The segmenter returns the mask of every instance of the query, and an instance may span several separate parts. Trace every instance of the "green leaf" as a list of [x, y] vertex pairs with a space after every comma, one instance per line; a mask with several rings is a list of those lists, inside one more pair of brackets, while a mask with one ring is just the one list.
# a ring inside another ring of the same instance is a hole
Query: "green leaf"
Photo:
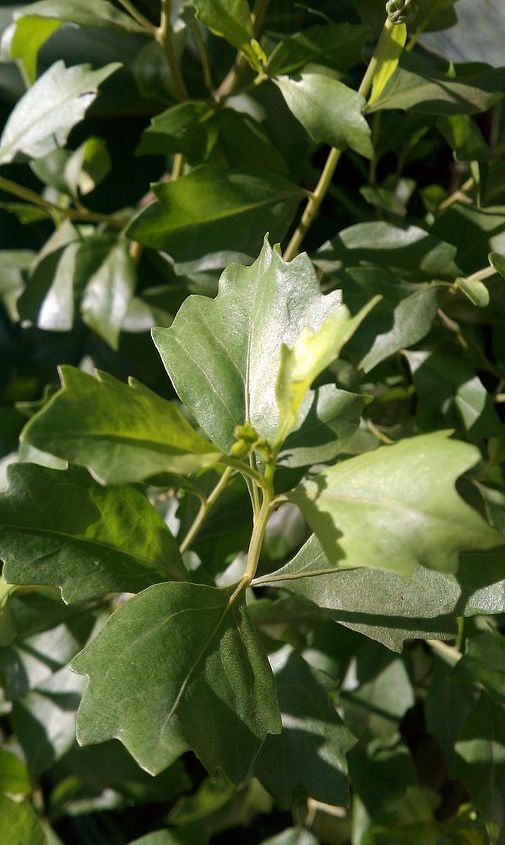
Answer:
[[404, 640], [421, 638], [453, 639], [456, 629], [456, 617], [505, 612], [505, 583], [503, 573], [504, 556], [502, 551], [462, 554], [458, 576], [418, 567], [411, 575], [400, 575], [390, 572], [361, 569], [347, 571], [331, 564], [317, 538], [312, 536], [293, 559], [275, 573], [261, 577], [257, 582], [285, 589], [310, 600], [320, 607], [330, 611], [333, 619], [343, 625], [381, 643], [391, 650], [401, 651]]
[[488, 110], [504, 96], [503, 85], [505, 78], [505, 68], [495, 69], [484, 66], [476, 69], [463, 66], [456, 68], [456, 75], [452, 75], [426, 70], [422, 62], [411, 55], [403, 53], [400, 64], [377, 100], [367, 108], [368, 113], [384, 109], [401, 109], [424, 114], [445, 115], [473, 114]]
[[109, 485], [142, 480], [161, 472], [188, 473], [215, 465], [220, 455], [211, 444], [196, 433], [174, 404], [166, 401], [132, 378], [128, 385], [100, 372], [94, 377], [70, 366], [63, 366], [60, 371], [62, 388], [30, 421], [21, 435], [22, 441], [76, 464], [90, 468], [100, 481]]
[[64, 471], [48, 469], [34, 464], [17, 464], [8, 468], [9, 489], [0, 499], [0, 553], [5, 562], [4, 577], [9, 583], [58, 585], [66, 602], [81, 601], [110, 592], [136, 592], [156, 582], [184, 577], [184, 570], [175, 541], [162, 519], [142, 495], [133, 488], [124, 487], [112, 489], [104, 488], [92, 480], [84, 470], [74, 469]]
[[233, 783], [240, 783], [248, 777], [253, 762], [268, 733], [279, 733], [281, 728], [272, 674], [258, 638], [250, 622], [242, 599], [234, 594], [234, 588], [224, 590], [187, 583], [171, 583], [152, 586], [118, 609], [95, 640], [73, 660], [72, 669], [90, 678], [78, 715], [77, 734], [80, 744], [96, 743], [115, 737], [120, 739], [141, 766], [153, 774], [160, 772], [190, 746], [212, 775], [222, 770]]
[[456, 678], [484, 686], [492, 698], [503, 704], [505, 700], [505, 637], [495, 630], [480, 632], [468, 641], [468, 645], [462, 659], [457, 663], [454, 674]]
[[14, 16], [15, 21], [23, 20], [26, 16], [50, 19], [94, 28], [99, 27], [110, 28], [133, 33], [144, 33], [144, 29], [131, 17], [118, 9], [111, 3], [106, 0], [88, 0], [84, 3], [80, 0], [41, 0], [16, 9]]
[[373, 79], [372, 90], [368, 101], [369, 105], [373, 105], [379, 98], [385, 86], [398, 66], [398, 62], [406, 42], [407, 36], [407, 28], [405, 24], [400, 24], [389, 29], [384, 29], [376, 52], [377, 66]]
[[293, 76], [283, 76], [274, 80], [281, 92], [289, 108], [297, 119], [302, 124], [314, 141], [326, 143], [338, 149], [350, 148], [368, 158], [372, 158], [373, 152], [370, 129], [362, 113], [366, 101], [362, 96], [341, 82], [325, 74], [306, 69]]
[[200, 21], [216, 35], [221, 36], [238, 49], [248, 45], [254, 36], [251, 19], [251, 15], [247, 0], [191, 0]]
[[462, 273], [455, 261], [457, 249], [450, 243], [446, 243], [417, 226], [400, 226], [382, 221], [357, 224], [343, 230], [334, 238], [325, 244], [316, 252], [315, 263], [326, 272], [338, 271], [342, 267], [372, 266], [381, 267], [393, 274], [397, 273], [400, 278], [416, 282], [437, 279], [452, 281]]
[[136, 286], [136, 267], [129, 253], [128, 244], [124, 241], [115, 241], [101, 263], [99, 267], [88, 280], [80, 305], [82, 317], [85, 323], [110, 345], [114, 349], [118, 349], [120, 330], [127, 312], [128, 306]]
[[489, 262], [496, 271], [498, 273], [505, 279], [505, 255], [494, 252], [489, 254]]
[[328, 469], [300, 485], [289, 494], [289, 499], [299, 506], [313, 531], [318, 536], [331, 564], [335, 566], [367, 566], [406, 574], [413, 573], [418, 565], [446, 572], [455, 572], [458, 567], [458, 553], [466, 549], [487, 549], [505, 542], [456, 492], [455, 483], [461, 474], [475, 465], [480, 458], [478, 451], [467, 444], [448, 439], [447, 432], [437, 432], [412, 438], [357, 456]]
[[437, 219], [432, 230], [434, 235], [447, 241], [457, 247], [458, 264], [462, 269], [456, 274], [460, 276], [480, 270], [488, 265], [488, 257], [490, 253], [505, 253], [505, 235], [503, 223], [503, 216], [505, 212], [505, 206], [489, 206], [485, 208], [478, 208], [474, 206], [459, 203], [453, 206]]
[[0, 164], [11, 162], [21, 154], [29, 158], [38, 158], [65, 144], [68, 135], [73, 127], [82, 120], [86, 111], [96, 97], [98, 86], [121, 66], [115, 62], [93, 72], [87, 64], [66, 68], [62, 61], [57, 61], [35, 83], [15, 106], [8, 119], [0, 139]]
[[12, 752], [4, 748], [0, 748], [0, 793], [7, 793], [12, 795], [21, 794], [25, 795], [30, 794], [32, 790], [32, 786], [29, 773], [25, 764], [22, 759]]
[[14, 322], [19, 319], [17, 306], [17, 302], [25, 286], [24, 277], [24, 272], [30, 268], [34, 258], [34, 253], [30, 250], [0, 250], [0, 298], [10, 318]]
[[213, 105], [206, 101], [190, 100], [175, 105], [155, 116], [148, 127], [143, 133], [141, 141], [136, 151], [137, 155], [160, 154], [164, 155], [181, 153], [192, 162], [201, 161], [204, 157], [207, 141], [206, 123], [214, 113]]
[[0, 841], [5, 845], [21, 845], [48, 845], [47, 838], [31, 804], [25, 801], [21, 802], [16, 802], [0, 794]]
[[479, 280], [468, 278], [461, 278], [456, 280], [458, 287], [476, 307], [480, 307], [484, 308], [488, 306], [490, 302], [490, 294], [485, 284]]
[[[248, 420], [260, 435], [272, 441], [284, 429], [283, 408], [277, 407], [276, 388], [281, 362], [281, 345], [294, 346], [304, 328], [306, 339], [308, 329], [318, 330], [328, 319], [342, 321], [341, 333], [332, 349], [335, 356], [355, 321], [341, 303], [338, 291], [322, 297], [314, 270], [307, 256], [301, 255], [290, 263], [286, 262], [266, 242], [256, 262], [250, 268], [234, 265], [227, 268], [221, 277], [218, 296], [213, 300], [200, 296], [192, 296], [185, 301], [170, 328], [153, 330], [153, 337], [166, 368], [182, 401], [191, 409], [200, 426], [219, 447], [227, 451], [234, 442], [234, 428]], [[309, 410], [313, 400], [309, 395], [305, 415]]]
[[[505, 822], [505, 808], [503, 802], [505, 791], [505, 711], [503, 707], [493, 702], [484, 692], [474, 709], [467, 718], [455, 746], [457, 758], [454, 771], [464, 782], [469, 792], [473, 804], [483, 815], [486, 821], [496, 834], [503, 830]], [[491, 840], [499, 841], [497, 835]]]
[[261, 843], [261, 845], [317, 845], [318, 841], [310, 831], [300, 827], [295, 828], [290, 828], [275, 836], [269, 838]]
[[405, 352], [419, 400], [417, 416], [418, 426], [425, 429], [446, 425], [459, 425], [461, 421], [469, 439], [475, 442], [487, 437], [500, 436], [502, 426], [495, 409], [493, 399], [488, 393], [470, 361], [459, 354], [449, 354], [435, 351], [414, 350]]
[[268, 57], [267, 72], [270, 76], [277, 76], [290, 73], [301, 68], [309, 62], [316, 62], [333, 67], [339, 71], [345, 71], [352, 67], [360, 61], [363, 48], [368, 40], [369, 32], [367, 26], [345, 23], [317, 24], [292, 35], [285, 36], [277, 45]]
[[104, 139], [96, 137], [90, 137], [76, 150], [70, 156], [65, 167], [65, 180], [73, 196], [85, 195], [93, 191], [98, 184], [105, 178], [111, 167], [111, 162]]
[[362, 410], [369, 400], [367, 396], [352, 393], [336, 388], [332, 385], [324, 385], [309, 394], [311, 402], [306, 415], [298, 428], [289, 435], [279, 455], [279, 463], [286, 467], [293, 468], [328, 462], [335, 458], [359, 427]]
[[10, 57], [21, 65], [22, 71], [28, 85], [33, 85], [37, 77], [38, 54], [41, 48], [54, 32], [58, 30], [63, 23], [58, 20], [42, 20], [38, 17], [26, 16], [17, 21], [9, 46]]
[[451, 115], [437, 119], [436, 126], [453, 150], [456, 161], [464, 162], [477, 161], [488, 161], [491, 157], [491, 151], [475, 121], [469, 115]]
[[289, 646], [284, 646], [273, 654], [270, 659], [276, 683], [283, 728], [281, 735], [268, 737], [259, 754], [255, 767], [256, 775], [281, 807], [288, 809], [299, 799], [307, 796], [332, 805], [346, 805], [348, 801], [347, 769], [346, 754], [354, 744], [356, 740], [342, 721], [330, 699], [331, 684], [322, 673], [317, 673]]
[[[471, 0], [458, 0], [456, 8], [457, 12], [457, 19], [445, 21], [443, 25], [438, 27], [430, 26], [429, 29], [441, 29], [441, 32], [433, 32], [423, 36], [421, 40], [422, 45], [448, 60], [455, 62], [485, 62], [497, 67], [505, 67], [505, 47], [501, 39], [495, 37], [497, 31], [502, 31], [505, 26], [505, 8], [500, 0], [487, 0], [486, 15], [482, 15], [482, 8]], [[418, 18], [416, 22], [423, 30], [423, 18]]]
[[290, 220], [303, 194], [302, 190], [281, 177], [270, 173], [262, 175], [239, 173], [228, 173], [206, 166], [202, 166], [173, 182], [163, 182], [152, 186], [157, 200], [139, 213], [130, 224], [126, 233], [130, 238], [153, 248], [164, 250], [170, 254], [183, 272], [224, 267], [229, 260], [244, 260], [256, 254], [260, 248], [265, 231], [269, 230], [273, 240], [280, 240], [289, 226]]
[[301, 408], [311, 385], [318, 375], [337, 358], [342, 348], [351, 337], [372, 308], [377, 304], [379, 298], [373, 298], [353, 318], [345, 306], [341, 305], [336, 307], [317, 328], [307, 327], [303, 328], [291, 348], [283, 344], [280, 353], [280, 364], [276, 386], [276, 396], [279, 413], [279, 427], [274, 441], [278, 444], [283, 443], [289, 433], [296, 425]]

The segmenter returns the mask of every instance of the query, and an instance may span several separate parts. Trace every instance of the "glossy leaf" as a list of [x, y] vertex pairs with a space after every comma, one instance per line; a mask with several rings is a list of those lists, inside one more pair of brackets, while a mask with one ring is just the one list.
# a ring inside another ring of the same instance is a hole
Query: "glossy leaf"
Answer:
[[30, 158], [38, 158], [64, 144], [72, 128], [81, 121], [87, 109], [96, 98], [98, 86], [119, 68], [119, 64], [110, 64], [98, 70], [91, 70], [89, 65], [82, 65], [66, 68], [63, 62], [59, 61], [50, 67], [35, 83], [18, 103], [10, 114], [0, 139], [0, 164], [11, 162], [20, 154]]
[[289, 499], [300, 507], [309, 524], [320, 540], [332, 566], [367, 566], [406, 574], [413, 573], [418, 565], [445, 572], [455, 572], [458, 567], [458, 553], [462, 550], [491, 548], [505, 541], [455, 492], [456, 479], [479, 460], [480, 455], [473, 447], [447, 438], [447, 433], [441, 432], [412, 438], [360, 455], [326, 470], [302, 484], [289, 494]]
[[502, 551], [462, 554], [458, 576], [419, 567], [410, 575], [400, 575], [390, 572], [362, 569], [347, 571], [331, 565], [319, 541], [313, 535], [293, 559], [278, 571], [259, 579], [259, 583], [280, 587], [308, 599], [324, 609], [331, 611], [332, 617], [341, 624], [380, 642], [394, 651], [401, 651], [404, 640], [421, 638], [452, 639], [456, 630], [456, 615], [470, 616], [505, 612], [505, 584], [503, 572], [504, 555]]
[[329, 75], [306, 69], [291, 77], [283, 76], [275, 79], [290, 110], [316, 142], [322, 142], [339, 149], [350, 148], [370, 159], [373, 154], [370, 129], [362, 113], [365, 103], [363, 96]]
[[118, 348], [120, 330], [136, 285], [136, 277], [135, 266], [130, 256], [127, 242], [116, 242], [112, 247], [99, 267], [88, 281], [81, 302], [81, 312], [84, 322], [109, 344], [114, 349]]
[[225, 38], [229, 43], [238, 48], [248, 44], [253, 37], [253, 32], [251, 20], [251, 15], [247, 0], [191, 0], [197, 15], [203, 24], [215, 34]]
[[317, 24], [307, 28], [300, 32], [285, 37], [276, 46], [268, 58], [267, 71], [270, 76], [277, 76], [290, 73], [301, 68], [309, 62], [317, 62], [324, 65], [328, 65], [340, 71], [345, 71], [352, 67], [360, 61], [361, 55], [369, 34], [366, 26], [346, 23], [328, 23], [324, 25]]
[[137, 215], [127, 229], [127, 236], [150, 247], [167, 251], [182, 270], [220, 268], [230, 261], [248, 259], [259, 251], [266, 230], [274, 241], [283, 237], [303, 192], [296, 186], [274, 174], [257, 175], [253, 174], [228, 173], [206, 166], [202, 166], [174, 182], [157, 183], [153, 188], [157, 200]]
[[0, 553], [5, 562], [4, 577], [11, 584], [58, 584], [66, 601], [81, 601], [110, 592], [136, 592], [158, 581], [184, 577], [184, 570], [175, 541], [162, 519], [141, 494], [132, 488], [104, 488], [92, 480], [84, 470], [75, 469], [64, 471], [47, 469], [34, 464], [17, 464], [9, 468], [10, 489], [0, 498]]
[[[234, 440], [234, 428], [248, 419], [260, 436], [273, 440], [279, 434], [286, 435], [286, 412], [290, 414], [288, 429], [292, 424], [292, 410], [277, 404], [276, 393], [281, 363], [281, 345], [294, 346], [304, 329], [306, 339], [310, 330], [317, 332], [327, 320], [340, 322], [341, 331], [333, 346], [332, 353], [335, 358], [354, 324], [337, 291], [325, 297], [320, 294], [316, 276], [307, 256], [303, 255], [287, 263], [265, 242], [261, 255], [250, 268], [232, 265], [222, 274], [218, 296], [213, 300], [199, 296], [186, 299], [170, 329], [154, 329], [153, 336], [166, 368], [182, 401], [191, 409], [201, 427], [220, 448], [227, 451]], [[307, 401], [307, 412], [312, 402], [310, 395]], [[306, 380], [311, 373], [303, 372]]]
[[62, 388], [31, 420], [22, 433], [22, 441], [56, 455], [72, 463], [90, 468], [98, 479], [109, 485], [141, 480], [162, 472], [191, 473], [198, 469], [213, 466], [221, 457], [213, 446], [197, 434], [173, 403], [169, 403], [132, 378], [128, 385], [102, 373], [97, 373], [95, 377], [69, 366], [61, 367]]
[[[94, 642], [76, 657], [72, 664], [74, 670], [90, 678], [78, 716], [77, 736], [80, 744], [97, 743], [115, 737], [119, 738], [141, 766], [152, 773], [160, 772], [190, 746], [210, 772], [215, 775], [221, 769], [233, 783], [241, 783], [248, 775], [254, 760], [268, 733], [279, 733], [281, 726], [272, 675], [265, 655], [240, 597], [233, 598], [233, 588], [223, 590], [192, 584], [171, 583], [153, 586], [117, 610]], [[139, 722], [139, 709], [143, 715]]]
[[348, 800], [347, 769], [346, 754], [355, 743], [355, 739], [341, 720], [329, 698], [331, 686], [322, 674], [315, 673], [290, 646], [285, 646], [273, 654], [270, 659], [275, 678], [283, 727], [282, 733], [277, 736], [269, 736], [260, 752], [255, 767], [255, 774], [282, 807], [289, 808], [303, 795], [331, 804], [345, 805]]
[[387, 83], [398, 66], [398, 62], [407, 39], [407, 28], [405, 24], [400, 24], [389, 29], [384, 29], [377, 55], [377, 67], [373, 79], [372, 90], [369, 99], [369, 105], [373, 105], [380, 96]]
[[134, 19], [117, 8], [107, 0], [88, 0], [84, 3], [80, 0], [40, 0], [37, 2], [28, 4], [16, 9], [14, 16], [15, 21], [23, 20], [26, 16], [50, 19], [76, 24], [80, 26], [112, 28], [134, 33], [141, 33], [145, 31]]

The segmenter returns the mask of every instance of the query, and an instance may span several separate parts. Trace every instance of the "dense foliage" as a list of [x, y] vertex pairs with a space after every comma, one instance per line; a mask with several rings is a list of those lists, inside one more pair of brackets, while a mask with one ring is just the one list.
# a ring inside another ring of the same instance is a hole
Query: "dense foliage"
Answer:
[[198, 845], [241, 842], [261, 845], [505, 845], [505, 439], [502, 420], [505, 397], [505, 8], [500, 0], [255, 0], [117, 0], [41, 0], [0, 8], [3, 62], [0, 66], [0, 345], [0, 467], [0, 842], [5, 845]]

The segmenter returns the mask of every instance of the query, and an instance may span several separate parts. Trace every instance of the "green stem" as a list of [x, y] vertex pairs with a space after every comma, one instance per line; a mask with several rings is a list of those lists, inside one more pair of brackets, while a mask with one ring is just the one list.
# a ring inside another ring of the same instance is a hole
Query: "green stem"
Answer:
[[119, 0], [119, 2], [129, 14], [143, 29], [151, 35], [155, 35], [156, 31], [156, 26], [150, 21], [139, 11], [136, 8], [129, 0]]
[[497, 272], [493, 266], [488, 266], [474, 273], [466, 278], [467, 281], [479, 281], [487, 278], [497, 274]]
[[47, 215], [57, 222], [57, 218], [63, 217], [73, 221], [98, 222], [102, 222], [120, 229], [124, 227], [126, 221], [117, 219], [110, 215], [92, 211], [84, 207], [78, 209], [70, 209], [60, 206], [45, 199], [34, 191], [0, 175], [0, 189], [45, 211]]
[[180, 551], [182, 555], [191, 545], [201, 528], [205, 520], [221, 494], [226, 487], [234, 471], [230, 466], [224, 472], [221, 478], [210, 494], [202, 504], [190, 528], [180, 545]]
[[258, 565], [265, 535], [267, 524], [273, 508], [272, 502], [273, 498], [272, 491], [269, 490], [264, 493], [262, 505], [254, 520], [254, 524], [248, 551], [246, 569], [241, 581], [245, 585], [249, 585], [252, 581], [255, 575]]
[[255, 469], [242, 461], [227, 455], [223, 455], [220, 460], [220, 463], [225, 466], [231, 468], [254, 481], [259, 487], [264, 488], [265, 486], [265, 482], [263, 476]]
[[[239, 51], [236, 57], [234, 64], [228, 72], [214, 94], [214, 98], [216, 102], [220, 102], [230, 96], [236, 88], [242, 73], [249, 65], [243, 54]], [[252, 18], [253, 32], [255, 39], [259, 36], [270, 0], [256, 0], [251, 16]]]
[[154, 29], [154, 36], [164, 50], [170, 69], [172, 77], [173, 92], [177, 100], [181, 102], [188, 99], [188, 94], [184, 80], [182, 75], [173, 40], [173, 34], [170, 21], [171, 5], [171, 0], [161, 0], [161, 14], [159, 27]]
[[442, 641], [429, 639], [431, 640], [425, 640], [432, 650], [442, 659], [453, 668], [463, 655], [454, 647], [449, 645]]
[[[335, 170], [342, 154], [342, 150], [333, 147], [329, 153], [328, 157], [315, 190], [310, 196], [299, 224], [292, 237], [284, 253], [284, 259], [289, 262], [297, 255], [300, 246], [308, 230], [317, 216], [322, 202], [331, 184]], [[393, 25], [387, 18], [375, 50], [357, 92], [366, 99], [371, 88], [378, 64], [381, 51]]]

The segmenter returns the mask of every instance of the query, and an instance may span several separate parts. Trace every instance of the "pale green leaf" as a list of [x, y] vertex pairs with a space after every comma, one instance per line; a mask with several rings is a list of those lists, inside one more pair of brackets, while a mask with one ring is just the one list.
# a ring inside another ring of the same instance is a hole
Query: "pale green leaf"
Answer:
[[311, 384], [322, 371], [337, 358], [342, 348], [354, 333], [362, 321], [379, 300], [376, 296], [352, 318], [345, 305], [338, 305], [317, 329], [308, 326], [302, 329], [292, 348], [283, 344], [281, 348], [280, 363], [276, 386], [276, 396], [279, 412], [279, 427], [275, 439], [276, 444], [281, 444], [296, 424], [301, 408]]
[[167, 401], [132, 379], [128, 385], [100, 372], [94, 377], [70, 366], [64, 366], [60, 369], [62, 388], [30, 421], [21, 435], [21, 441], [56, 455], [72, 463], [88, 467], [99, 480], [110, 485], [141, 480], [160, 473], [192, 473], [198, 469], [212, 466], [219, 460], [220, 454], [211, 444], [196, 433], [174, 404]]
[[98, 268], [88, 280], [80, 305], [82, 317], [85, 323], [109, 344], [114, 349], [118, 348], [121, 327], [136, 285], [136, 267], [129, 253], [127, 241], [115, 241]]
[[26, 795], [32, 793], [32, 787], [29, 772], [25, 762], [18, 756], [11, 751], [4, 748], [0, 748], [0, 793], [7, 793], [12, 795], [21, 794]]
[[174, 539], [163, 520], [140, 492], [130, 487], [105, 488], [93, 481], [83, 469], [73, 469], [65, 471], [49, 469], [33, 464], [15, 464], [8, 469], [9, 489], [0, 497], [0, 554], [5, 563], [3, 573], [8, 583], [59, 585], [65, 601], [81, 601], [110, 592], [137, 592], [151, 584], [170, 579], [184, 577], [185, 571]]
[[226, 590], [186, 583], [169, 583], [151, 587], [118, 609], [95, 640], [73, 660], [72, 669], [90, 678], [78, 715], [77, 734], [80, 744], [97, 743], [116, 736], [123, 743], [141, 766], [155, 775], [188, 749], [192, 748], [212, 775], [222, 770], [233, 783], [241, 783], [249, 774], [254, 760], [268, 733], [280, 733], [281, 726], [273, 678], [265, 653], [248, 618], [242, 597], [233, 597], [234, 587]]
[[[304, 329], [318, 330], [333, 312], [349, 320], [347, 310], [342, 306], [339, 292], [321, 296], [316, 275], [307, 256], [302, 254], [291, 262], [286, 262], [265, 242], [261, 255], [250, 268], [232, 264], [221, 276], [218, 296], [214, 300], [201, 296], [192, 296], [185, 301], [170, 328], [153, 330], [153, 337], [166, 368], [182, 401], [191, 409], [202, 429], [222, 450], [227, 451], [234, 441], [234, 428], [248, 420], [261, 436], [273, 441], [280, 429], [282, 421], [276, 398], [276, 386], [281, 360], [281, 345], [293, 346]], [[313, 399], [309, 397], [305, 413], [309, 411]]]
[[501, 276], [505, 278], [505, 255], [496, 252], [492, 252], [489, 256], [489, 261], [492, 266]]
[[310, 526], [319, 539], [331, 564], [335, 566], [363, 566], [407, 574], [414, 572], [418, 565], [445, 572], [455, 572], [458, 567], [458, 553], [463, 550], [488, 549], [503, 543], [505, 539], [489, 526], [457, 493], [455, 484], [459, 476], [476, 464], [480, 457], [478, 451], [470, 445], [449, 439], [444, 431], [403, 440], [344, 461], [299, 485], [289, 496], [301, 509]]
[[341, 82], [328, 75], [310, 69], [306, 69], [293, 76], [282, 76], [275, 80], [289, 108], [315, 141], [325, 143], [339, 149], [350, 148], [370, 159], [373, 154], [370, 129], [362, 113], [366, 101], [361, 95]]
[[66, 68], [62, 60], [54, 64], [40, 77], [15, 106], [8, 119], [0, 139], [0, 164], [11, 162], [20, 154], [30, 158], [38, 158], [65, 144], [68, 135], [73, 127], [82, 120], [87, 109], [96, 98], [98, 86], [121, 66], [116, 63], [107, 65], [99, 70], [91, 70], [90, 66], [85, 64]]
[[373, 79], [372, 91], [369, 100], [369, 105], [372, 105], [380, 96], [384, 88], [398, 65], [399, 58], [405, 45], [407, 37], [407, 28], [405, 24], [400, 24], [384, 30], [383, 31], [376, 56], [377, 60], [377, 67]]

